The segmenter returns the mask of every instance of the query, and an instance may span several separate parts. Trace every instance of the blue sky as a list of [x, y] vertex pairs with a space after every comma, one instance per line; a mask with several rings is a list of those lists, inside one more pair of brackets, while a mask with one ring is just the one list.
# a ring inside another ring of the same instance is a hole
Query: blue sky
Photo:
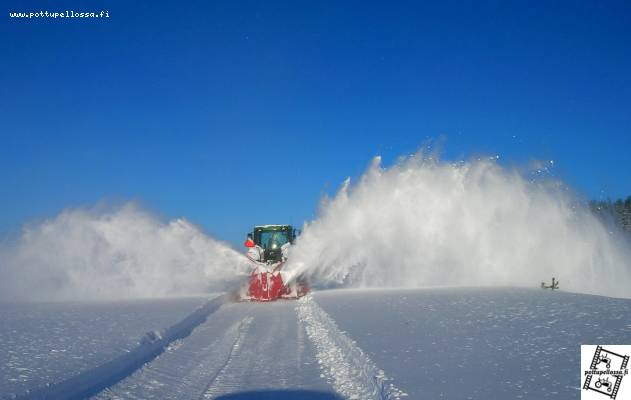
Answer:
[[[2, 2], [5, 13], [0, 24], [0, 233], [15, 232], [24, 222], [52, 216], [64, 208], [134, 199], [167, 218], [184, 216], [219, 238], [238, 244], [252, 224], [282, 222], [298, 224], [314, 217], [321, 193], [334, 191], [346, 176], [359, 176], [374, 155], [383, 155], [386, 166], [402, 154], [412, 153], [428, 140], [441, 140], [444, 159], [461, 159], [483, 154], [496, 155], [507, 165], [521, 165], [533, 159], [555, 160], [555, 173], [586, 198], [614, 198], [631, 195], [631, 4], [627, 2], [412, 2], [194, 1], [190, 2], [64, 1], [10, 1]], [[9, 18], [9, 11], [96, 11], [109, 10], [110, 19], [24, 20]]]

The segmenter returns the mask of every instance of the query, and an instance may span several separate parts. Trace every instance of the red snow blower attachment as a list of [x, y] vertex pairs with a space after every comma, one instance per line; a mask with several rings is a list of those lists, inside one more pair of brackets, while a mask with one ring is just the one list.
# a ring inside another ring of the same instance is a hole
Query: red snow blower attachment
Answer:
[[247, 289], [242, 290], [242, 299], [256, 301], [271, 301], [281, 298], [298, 298], [304, 296], [309, 290], [304, 278], [293, 279], [281, 269], [286, 261], [289, 248], [295, 241], [297, 234], [296, 230], [290, 225], [265, 225], [255, 227], [253, 233], [249, 233], [245, 245], [248, 249], [247, 254], [248, 259], [252, 261], [254, 269], [251, 273]]

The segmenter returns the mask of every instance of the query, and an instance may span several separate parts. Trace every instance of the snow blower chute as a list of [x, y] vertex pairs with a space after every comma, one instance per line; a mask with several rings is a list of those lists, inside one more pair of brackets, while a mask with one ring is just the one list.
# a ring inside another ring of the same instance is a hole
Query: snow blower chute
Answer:
[[309, 290], [305, 280], [301, 278], [291, 279], [282, 269], [286, 261], [289, 248], [294, 242], [296, 238], [296, 230], [290, 225], [265, 225], [263, 226], [255, 226], [253, 232], [248, 234], [245, 244], [247, 248], [247, 257], [253, 264], [254, 268], [250, 276], [247, 289], [242, 291], [241, 299], [256, 301], [271, 301], [281, 298], [298, 298], [304, 296]]

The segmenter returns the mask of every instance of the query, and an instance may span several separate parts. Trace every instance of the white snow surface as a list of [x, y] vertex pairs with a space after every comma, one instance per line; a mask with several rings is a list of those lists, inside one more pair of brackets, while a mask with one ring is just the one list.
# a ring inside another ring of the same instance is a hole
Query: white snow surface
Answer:
[[181, 298], [174, 299], [130, 300], [114, 302], [14, 303], [0, 303], [0, 398], [4, 398], [69, 378], [106, 362], [136, 347], [148, 332], [158, 331], [179, 321], [205, 302], [208, 298]]
[[[315, 292], [299, 301], [225, 303], [218, 308], [207, 308], [202, 318], [187, 318], [175, 325], [194, 330], [176, 341], [169, 341], [170, 330], [155, 330], [155, 335], [144, 336], [147, 342], [129, 350], [129, 354], [166, 345], [143, 365], [137, 365], [96, 395], [94, 399], [311, 399], [478, 399], [501, 398], [528, 399], [574, 399], [580, 397], [580, 344], [631, 344], [631, 300], [571, 293], [507, 287], [497, 288], [385, 289], [340, 289]], [[52, 363], [50, 372], [42, 373], [39, 382], [64, 375], [63, 369], [72, 369], [74, 364]], [[28, 345], [41, 325], [25, 324], [12, 328], [32, 337], [23, 343]], [[80, 341], [98, 335], [95, 330], [76, 334], [67, 329], [65, 334]], [[124, 324], [114, 316], [114, 332], [125, 330]], [[51, 340], [40, 333], [42, 349]], [[4, 341], [1, 350], [13, 349]], [[94, 368], [91, 377], [103, 369]], [[2, 386], [9, 382], [3, 375]]]
[[413, 399], [575, 399], [580, 397], [580, 344], [631, 344], [631, 300], [562, 292], [551, 292], [540, 289], [500, 288], [446, 288], [418, 290], [333, 290], [315, 293], [315, 300], [377, 365], [384, 369], [393, 382]]
[[383, 370], [379, 369], [356, 344], [352, 339], [338, 329], [334, 321], [313, 301], [312, 296], [308, 295], [299, 301], [298, 311], [299, 319], [303, 323], [308, 335], [316, 347], [316, 356], [323, 372], [323, 376], [327, 378], [338, 392], [350, 399], [398, 399], [408, 395], [389, 383]]
[[271, 303], [261, 303], [249, 302], [225, 304], [187, 338], [169, 347], [166, 352], [124, 380], [94, 397], [98, 399], [227, 399], [239, 392], [243, 397], [233, 398], [288, 398], [322, 400], [339, 398], [329, 384], [320, 377], [320, 371], [313, 347], [296, 315], [296, 301], [278, 301]]

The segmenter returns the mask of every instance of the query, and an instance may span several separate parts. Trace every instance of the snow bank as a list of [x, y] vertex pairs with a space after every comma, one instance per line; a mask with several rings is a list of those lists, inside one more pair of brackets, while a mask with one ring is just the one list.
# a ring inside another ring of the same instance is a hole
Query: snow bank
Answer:
[[347, 180], [334, 198], [324, 200], [318, 219], [306, 225], [291, 253], [287, 270], [296, 275], [303, 273], [309, 275], [314, 283], [364, 287], [419, 287], [443, 285], [499, 285], [538, 286], [542, 280], [550, 281], [552, 275], [561, 281], [561, 289], [614, 296], [631, 296], [631, 253], [628, 243], [601, 223], [560, 184], [550, 180], [536, 180], [518, 171], [501, 167], [493, 160], [481, 160], [451, 164], [421, 155], [414, 155], [389, 168], [382, 168], [378, 157], [355, 186]]
[[247, 269], [244, 257], [227, 245], [207, 236], [191, 223], [181, 218], [164, 222], [133, 204], [128, 204], [115, 210], [78, 209], [66, 210], [54, 218], [25, 228], [15, 244], [0, 246], [0, 300], [105, 299], [190, 295], [224, 290], [238, 281], [237, 273]]

